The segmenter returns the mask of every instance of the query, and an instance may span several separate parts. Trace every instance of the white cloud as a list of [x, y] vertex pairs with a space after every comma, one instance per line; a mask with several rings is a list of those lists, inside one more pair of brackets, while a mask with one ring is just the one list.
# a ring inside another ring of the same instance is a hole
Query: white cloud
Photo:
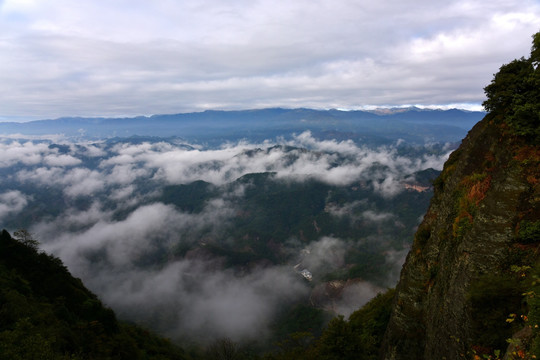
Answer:
[[43, 159], [44, 163], [50, 166], [73, 166], [81, 164], [81, 160], [69, 155], [61, 154], [63, 155], [48, 155]]
[[[431, 167], [440, 169], [448, 154], [437, 156], [433, 155], [420, 160], [398, 155], [393, 147], [382, 147], [375, 149], [360, 147], [349, 141], [320, 141], [315, 139], [308, 130], [285, 144], [292, 146], [306, 147], [312, 151], [301, 149], [285, 149], [281, 147], [271, 148], [272, 143], [256, 144], [241, 143], [228, 145], [220, 149], [212, 150], [187, 149], [167, 144], [152, 144], [146, 143], [138, 145], [127, 144], [119, 145], [113, 149], [116, 155], [102, 161], [100, 167], [104, 169], [112, 167], [113, 171], [109, 175], [109, 181], [121, 183], [154, 171], [154, 180], [163, 180], [171, 184], [188, 183], [198, 180], [202, 180], [219, 185], [232, 181], [248, 173], [275, 172], [277, 178], [303, 180], [307, 178], [317, 179], [331, 184], [346, 185], [361, 180], [371, 180], [375, 177], [383, 180], [373, 182], [373, 187], [379, 192], [392, 196], [401, 191], [402, 187], [398, 182], [401, 176]], [[126, 177], [122, 180], [117, 170], [118, 166]], [[246, 150], [260, 149], [247, 154]], [[145, 172], [140, 166], [144, 164]]]
[[304, 255], [301, 262], [302, 267], [306, 268], [316, 277], [322, 278], [322, 276], [342, 267], [345, 262], [345, 255], [349, 245], [343, 240], [331, 237], [323, 237], [317, 241], [311, 243], [304, 250]]
[[39, 164], [42, 160], [43, 153], [48, 153], [48, 145], [44, 143], [34, 143], [29, 141], [22, 143], [16, 141], [11, 142], [4, 142], [0, 143], [0, 167], [8, 167], [20, 162], [25, 165], [34, 165]]
[[227, 224], [227, 220], [234, 215], [234, 207], [223, 199], [216, 198], [208, 202], [203, 212], [195, 214], [177, 212], [173, 206], [159, 203], [138, 206], [124, 219], [115, 219], [111, 211], [103, 210], [101, 204], [95, 202], [87, 211], [78, 211], [68, 208], [63, 215], [51, 222], [44, 222], [34, 225], [33, 231], [40, 234], [43, 238], [45, 249], [58, 255], [67, 262], [71, 269], [79, 270], [86, 265], [85, 254], [100, 250], [104, 251], [102, 262], [118, 267], [128, 266], [134, 261], [142, 257], [149, 256], [155, 251], [160, 249], [170, 251], [169, 246], [181, 242], [192, 243], [200, 240], [200, 231], [209, 226], [216, 231]]
[[369, 221], [374, 222], [380, 222], [394, 218], [395, 215], [394, 215], [390, 213], [379, 213], [371, 210], [367, 210], [363, 212], [362, 213], [362, 217]]
[[106, 151], [99, 147], [100, 146], [95, 144], [91, 144], [85, 145], [87, 144], [81, 144], [84, 148], [83, 153], [84, 155], [92, 158], [95, 157], [101, 157], [106, 155], [107, 153]]
[[16, 214], [23, 210], [28, 203], [29, 197], [17, 190], [13, 190], [11, 191], [7, 191], [3, 193], [0, 193], [0, 221], [8, 215]]
[[[45, 186], [61, 186], [64, 194], [69, 197], [87, 196], [107, 191], [112, 199], [128, 199], [135, 189], [129, 186], [139, 181], [173, 184], [185, 184], [200, 180], [220, 185], [231, 182], [246, 174], [266, 172], [274, 172], [276, 178], [287, 181], [303, 181], [307, 179], [314, 179], [334, 185], [351, 185], [359, 181], [368, 185], [383, 196], [392, 197], [403, 190], [402, 179], [406, 176], [428, 168], [442, 169], [442, 165], [450, 153], [420, 157], [399, 155], [395, 147], [387, 146], [372, 148], [357, 145], [350, 141], [316, 140], [307, 130], [287, 141], [275, 142], [266, 141], [257, 145], [244, 142], [228, 144], [218, 149], [198, 149], [161, 142], [135, 144], [119, 143], [106, 152], [102, 145], [89, 144], [71, 145], [66, 154], [59, 154], [58, 149], [42, 142], [20, 142], [16, 141], [0, 142], [0, 168], [19, 164], [28, 166], [15, 172], [13, 177], [22, 182], [31, 182]], [[95, 162], [83, 162], [86, 156], [99, 158], [98, 166], [94, 166]]]

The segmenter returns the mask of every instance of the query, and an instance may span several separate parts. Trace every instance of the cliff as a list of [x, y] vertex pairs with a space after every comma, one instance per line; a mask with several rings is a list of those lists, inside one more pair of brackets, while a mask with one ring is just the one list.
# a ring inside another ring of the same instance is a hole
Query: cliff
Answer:
[[[531, 59], [521, 59], [504, 66], [486, 90], [488, 101], [484, 104], [491, 112], [471, 130], [458, 149], [448, 159], [440, 176], [435, 182], [435, 192], [428, 211], [415, 236], [414, 243], [404, 265], [396, 291], [392, 312], [381, 350], [383, 359], [467, 359], [485, 355], [495, 359], [506, 352], [507, 340], [523, 329], [529, 329], [529, 338], [535, 335], [534, 324], [524, 322], [535, 309], [537, 299], [533, 290], [540, 242], [540, 151], [539, 143], [540, 111], [538, 56], [540, 33], [536, 34]], [[532, 340], [517, 345], [524, 351], [530, 351]]]

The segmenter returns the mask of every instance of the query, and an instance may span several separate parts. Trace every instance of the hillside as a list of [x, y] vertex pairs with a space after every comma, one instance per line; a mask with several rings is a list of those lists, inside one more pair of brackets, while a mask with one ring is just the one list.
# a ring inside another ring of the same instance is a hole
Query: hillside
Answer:
[[537, 279], [540, 269], [538, 251], [540, 243], [540, 93], [540, 71], [538, 64], [540, 57], [540, 32], [535, 37], [530, 59], [520, 59], [503, 66], [490, 85], [485, 88], [488, 99], [484, 104], [490, 113], [471, 130], [458, 149], [448, 159], [440, 176], [435, 182], [435, 192], [428, 211], [415, 236], [414, 243], [403, 268], [382, 350], [382, 359], [425, 359], [498, 358], [506, 352], [509, 340], [513, 345], [509, 349], [509, 358], [528, 358], [533, 355], [538, 356], [540, 347], [537, 330], [539, 305]]
[[79, 279], [73, 278], [59, 259], [53, 256], [37, 251], [37, 242], [25, 232], [18, 232], [19, 238], [15, 239], [4, 229], [0, 234], [0, 359], [12, 360], [35, 359], [174, 359], [180, 360], [189, 358], [181, 349], [141, 328], [119, 322], [111, 309], [106, 308], [94, 294], [87, 290]]

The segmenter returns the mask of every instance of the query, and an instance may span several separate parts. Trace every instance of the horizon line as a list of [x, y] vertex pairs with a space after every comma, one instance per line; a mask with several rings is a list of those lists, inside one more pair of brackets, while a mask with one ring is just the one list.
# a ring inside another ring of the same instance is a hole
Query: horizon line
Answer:
[[445, 111], [452, 110], [458, 110], [472, 112], [486, 112], [482, 105], [474, 103], [460, 103], [458, 104], [436, 105], [408, 104], [396, 105], [367, 105], [348, 107], [294, 107], [274, 106], [255, 108], [240, 108], [232, 109], [210, 108], [190, 111], [163, 113], [134, 114], [102, 115], [81, 115], [83, 114], [53, 116], [49, 117], [18, 115], [0, 115], [0, 123], [22, 123], [38, 121], [51, 121], [69, 118], [94, 119], [123, 119], [145, 117], [149, 118], [154, 116], [171, 115], [202, 113], [209, 111], [231, 112], [240, 111], [250, 111], [276, 109], [290, 110], [301, 109], [320, 111], [340, 111], [344, 112], [357, 111], [373, 112], [377, 113], [379, 109], [383, 113], [389, 110], [405, 110], [409, 109], [430, 110], [441, 110]]

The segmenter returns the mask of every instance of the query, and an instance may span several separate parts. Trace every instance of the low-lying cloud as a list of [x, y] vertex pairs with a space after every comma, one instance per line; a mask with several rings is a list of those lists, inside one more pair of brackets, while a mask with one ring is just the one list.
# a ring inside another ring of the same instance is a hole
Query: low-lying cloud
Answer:
[[[253, 144], [246, 142], [226, 144], [220, 148], [207, 149], [161, 141], [136, 144], [127, 142], [112, 144], [106, 142], [53, 145], [50, 141], [0, 139], [0, 167], [3, 177], [0, 187], [0, 220], [6, 220], [30, 207], [38, 194], [53, 192], [58, 195], [57, 213], [38, 218], [29, 229], [42, 244], [43, 249], [60, 257], [72, 272], [79, 277], [109, 305], [126, 318], [135, 318], [174, 338], [212, 339], [226, 336], [234, 340], [253, 340], [264, 337], [280, 306], [306, 296], [309, 291], [306, 281], [293, 268], [294, 264], [280, 265], [258, 264], [253, 268], [238, 270], [226, 269], [223, 259], [204, 249], [208, 240], [230, 242], [219, 237], [239, 211], [234, 200], [243, 197], [251, 183], [229, 185], [246, 174], [271, 172], [276, 180], [292, 182], [315, 180], [331, 185], [361, 187], [384, 197], [392, 197], [404, 190], [401, 181], [417, 171], [432, 167], [440, 170], [448, 154], [413, 156], [402, 155], [395, 146], [371, 148], [350, 141], [318, 140], [308, 131], [288, 139]], [[342, 267], [351, 241], [324, 235], [310, 244], [295, 244], [285, 251], [298, 253], [303, 266], [319, 277]], [[201, 209], [193, 213], [163, 202], [161, 190], [164, 186], [188, 184], [198, 180], [208, 182], [220, 191], [201, 202]], [[367, 202], [362, 200], [343, 204], [329, 204], [326, 212], [335, 217], [349, 216], [352, 222], [369, 222], [375, 224], [398, 220], [390, 212], [366, 210]], [[380, 289], [367, 283], [348, 287], [335, 309], [347, 315]], [[387, 252], [387, 264], [400, 266], [404, 255], [399, 250]]]
[[0, 221], [2, 221], [5, 216], [12, 214], [16, 214], [22, 211], [28, 203], [29, 197], [17, 190], [13, 190], [0, 193]]
[[239, 276], [214, 264], [211, 260], [203, 261], [183, 260], [170, 263], [160, 270], [141, 271], [136, 269], [115, 274], [105, 270], [99, 273], [99, 279], [91, 284], [103, 294], [105, 300], [115, 308], [120, 309], [121, 315], [132, 317], [136, 316], [145, 323], [149, 324], [176, 339], [187, 337], [204, 342], [219, 338], [228, 337], [235, 341], [256, 340], [266, 337], [269, 325], [283, 303], [291, 302], [307, 295], [309, 287], [288, 267], [274, 267], [257, 269], [244, 276]]
[[[118, 311], [121, 316], [135, 319], [177, 340], [191, 339], [204, 342], [223, 337], [228, 337], [236, 341], [259, 340], [265, 337], [271, 322], [281, 306], [306, 296], [308, 287], [290, 266], [272, 266], [253, 269], [245, 274], [237, 274], [231, 269], [225, 269], [220, 258], [208, 254], [204, 256], [198, 255], [174, 258], [174, 246], [197, 241], [198, 231], [212, 223], [215, 232], [225, 224], [234, 211], [222, 199], [211, 200], [201, 213], [195, 215], [179, 212], [171, 206], [158, 203], [139, 207], [122, 221], [100, 218], [96, 205], [85, 213], [70, 215], [54, 223], [43, 223], [32, 230], [48, 238], [43, 249], [59, 255], [76, 275], [84, 278], [89, 287], [98, 293], [106, 303]], [[69, 232], [67, 228], [81, 224], [85, 220], [94, 224], [79, 232]], [[64, 226], [64, 232], [57, 233], [59, 224]], [[149, 259], [153, 259], [149, 266], [143, 266]], [[104, 218], [113, 214], [101, 213]]]
[[[176, 184], [184, 184], [202, 180], [217, 185], [224, 185], [248, 173], [274, 172], [277, 178], [295, 180], [315, 179], [332, 185], [347, 185], [359, 181], [369, 181], [375, 191], [386, 196], [394, 196], [403, 189], [400, 183], [404, 176], [429, 168], [441, 169], [449, 153], [437, 155], [425, 155], [419, 158], [400, 155], [395, 147], [384, 146], [375, 149], [357, 145], [351, 141], [317, 140], [307, 131], [284, 143], [289, 148], [269, 143], [259, 144], [239, 143], [226, 145], [219, 149], [202, 150], [163, 142], [135, 144], [121, 143], [109, 148], [102, 144], [88, 144], [74, 149], [68, 154], [63, 154], [44, 143], [7, 141], [1, 142], [0, 169], [20, 164], [34, 167], [17, 171], [14, 175], [20, 183], [28, 181], [46, 186], [62, 185], [67, 196], [89, 195], [105, 191], [110, 192], [111, 187], [123, 187], [140, 180]], [[89, 155], [100, 160], [97, 166], [89, 167], [84, 161]], [[116, 198], [122, 194], [117, 192]]]

